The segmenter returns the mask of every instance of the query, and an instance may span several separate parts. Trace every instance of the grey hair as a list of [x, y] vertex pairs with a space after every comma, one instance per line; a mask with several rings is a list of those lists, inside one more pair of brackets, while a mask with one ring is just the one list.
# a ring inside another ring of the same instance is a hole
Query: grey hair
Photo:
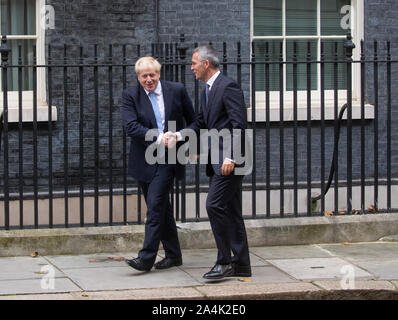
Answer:
[[195, 48], [194, 53], [198, 52], [198, 57], [200, 61], [203, 61], [208, 60], [210, 63], [212, 67], [217, 68], [219, 67], [219, 62], [218, 53], [216, 49], [209, 45], [205, 45]]

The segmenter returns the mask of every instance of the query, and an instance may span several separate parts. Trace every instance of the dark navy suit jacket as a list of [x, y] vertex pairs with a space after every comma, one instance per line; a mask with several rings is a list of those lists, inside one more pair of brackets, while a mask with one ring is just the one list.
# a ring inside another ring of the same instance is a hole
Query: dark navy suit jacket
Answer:
[[[145, 159], [145, 154], [146, 148], [154, 142], [156, 138], [152, 141], [145, 141], [145, 136], [149, 129], [157, 129], [156, 119], [153, 111], [151, 102], [143, 87], [139, 83], [137, 86], [129, 87], [124, 90], [122, 94], [122, 118], [124, 127], [127, 135], [131, 137], [128, 172], [131, 176], [139, 181], [147, 182], [151, 182], [156, 171], [157, 164], [149, 164]], [[192, 123], [195, 115], [191, 101], [184, 86], [180, 83], [161, 80], [165, 111], [165, 128], [164, 132], [168, 132], [168, 121], [175, 121], [177, 131]], [[183, 175], [183, 166], [177, 163], [176, 168], [176, 178], [181, 179]]]
[[[247, 110], [245, 106], [243, 93], [239, 85], [233, 80], [220, 73], [213, 84], [209, 94], [208, 103], [206, 107], [205, 90], [202, 94], [201, 105], [201, 110], [197, 115], [194, 122], [186, 128], [199, 133], [201, 128], [210, 130], [210, 135], [213, 128], [218, 132], [228, 130], [231, 136], [231, 140], [218, 139], [218, 145], [212, 145], [216, 140], [212, 140], [209, 144], [209, 158], [206, 170], [207, 175], [211, 177], [214, 173], [221, 176], [221, 168], [225, 157], [233, 159], [234, 154], [234, 150], [241, 150], [242, 155], [244, 152], [244, 131], [247, 127]], [[218, 148], [218, 159], [211, 159], [212, 148]], [[233, 134], [233, 128], [241, 133], [239, 136]], [[180, 133], [184, 135], [184, 129]], [[244, 164], [239, 164], [236, 166], [241, 166]]]

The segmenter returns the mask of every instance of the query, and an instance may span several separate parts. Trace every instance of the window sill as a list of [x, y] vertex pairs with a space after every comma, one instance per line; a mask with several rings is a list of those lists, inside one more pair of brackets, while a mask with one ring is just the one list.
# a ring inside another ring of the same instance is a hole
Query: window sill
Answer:
[[[255, 116], [255, 122], [266, 122], [266, 110], [264, 104], [256, 105]], [[325, 102], [324, 120], [335, 120], [334, 102]], [[294, 121], [294, 112], [292, 104], [285, 104], [283, 112], [283, 121]], [[312, 102], [311, 113], [311, 120], [321, 120], [321, 106], [319, 102]], [[361, 119], [361, 106], [359, 101], [353, 101], [352, 106], [352, 119]], [[270, 107], [270, 122], [280, 122], [280, 111], [279, 107]], [[307, 121], [307, 108], [301, 105], [297, 107], [297, 121]], [[369, 104], [365, 104], [365, 119], [374, 119], [374, 107]], [[252, 122], [252, 109], [250, 106], [247, 110], [247, 114], [248, 122]], [[341, 101], [338, 105], [339, 112], [342, 107], [347, 101]], [[347, 119], [347, 111], [344, 112], [343, 119]]]
[[[49, 106], [46, 104], [38, 102], [37, 107], [37, 122], [48, 122], [49, 118], [48, 117]], [[33, 123], [33, 103], [31, 102], [29, 103], [24, 103], [22, 111], [22, 122], [27, 123]], [[11, 103], [8, 107], [8, 123], [19, 123], [19, 106]], [[57, 110], [56, 106], [52, 106], [52, 110], [51, 121], [57, 121]], [[3, 114], [3, 106], [0, 106], [0, 114]]]

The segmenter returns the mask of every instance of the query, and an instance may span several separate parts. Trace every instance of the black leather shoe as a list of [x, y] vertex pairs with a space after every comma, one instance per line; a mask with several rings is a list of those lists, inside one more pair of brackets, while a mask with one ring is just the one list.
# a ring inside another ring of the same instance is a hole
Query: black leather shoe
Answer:
[[252, 273], [251, 272], [251, 266], [249, 265], [238, 265], [238, 264], [233, 262], [232, 265], [233, 269], [233, 273], [229, 276], [247, 277], [251, 277]]
[[232, 265], [232, 264], [223, 265], [219, 264], [216, 264], [209, 272], [203, 275], [203, 278], [211, 280], [215, 280], [224, 278], [232, 275], [234, 271]]
[[150, 271], [153, 265], [153, 263], [149, 263], [140, 258], [136, 258], [134, 259], [129, 259], [131, 260], [126, 259], [125, 262], [131, 267], [137, 270], [142, 271]]
[[166, 257], [162, 260], [158, 262], [154, 265], [155, 267], [155, 269], [167, 269], [176, 266], [181, 266], [182, 264], [182, 258], [174, 258], [176, 259]]

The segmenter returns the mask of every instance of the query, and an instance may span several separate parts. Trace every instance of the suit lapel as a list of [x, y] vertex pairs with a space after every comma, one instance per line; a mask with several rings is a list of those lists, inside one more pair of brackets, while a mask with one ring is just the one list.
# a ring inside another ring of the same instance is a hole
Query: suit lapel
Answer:
[[153, 109], [152, 104], [149, 98], [144, 89], [141, 85], [139, 85], [140, 99], [140, 105], [143, 107], [145, 116], [146, 115], [148, 115], [150, 121], [153, 126], [153, 128], [157, 128], [156, 118]]
[[211, 105], [211, 103], [215, 95], [222, 78], [222, 75], [221, 72], [214, 82], [211, 88], [209, 95], [209, 105]]
[[172, 89], [168, 84], [167, 82], [161, 81], [162, 91], [164, 103], [165, 113], [165, 133], [168, 129], [168, 122], [170, 118], [170, 114], [172, 106], [172, 100], [171, 100], [173, 96], [171, 91]]
[[206, 107], [207, 111], [207, 114], [205, 119], [207, 120], [207, 123], [209, 123], [209, 119], [210, 115], [214, 109], [213, 107], [212, 109], [212, 104], [218, 88], [223, 76], [221, 72], [214, 82], [211, 88], [209, 95], [208, 102], [208, 106]]

